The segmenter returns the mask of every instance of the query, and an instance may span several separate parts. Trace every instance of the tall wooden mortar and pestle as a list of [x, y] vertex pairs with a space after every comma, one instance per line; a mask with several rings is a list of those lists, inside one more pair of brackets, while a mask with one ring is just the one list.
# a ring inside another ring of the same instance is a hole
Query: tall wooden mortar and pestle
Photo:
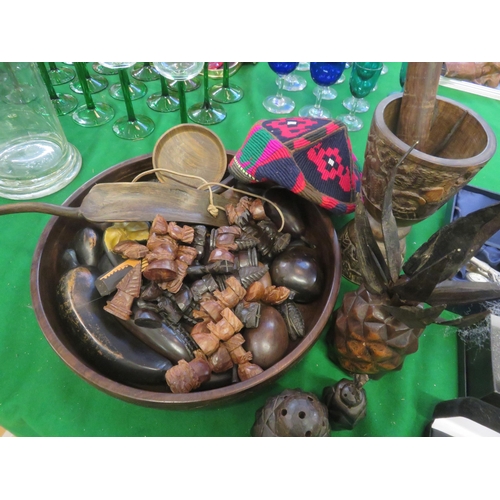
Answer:
[[[374, 113], [367, 142], [362, 176], [362, 190], [363, 202], [370, 216], [370, 223], [382, 250], [381, 210], [390, 172], [409, 149], [416, 145], [403, 163], [397, 169], [392, 199], [393, 211], [398, 226], [401, 251], [404, 258], [406, 247], [405, 239], [413, 224], [424, 220], [437, 211], [471, 180], [492, 157], [496, 150], [497, 141], [492, 129], [478, 114], [458, 102], [437, 95], [442, 63], [408, 63], [404, 92], [391, 94], [379, 103]], [[341, 231], [339, 237], [342, 253], [343, 276], [356, 283], [361, 282], [356, 259], [354, 225], [351, 220]]]

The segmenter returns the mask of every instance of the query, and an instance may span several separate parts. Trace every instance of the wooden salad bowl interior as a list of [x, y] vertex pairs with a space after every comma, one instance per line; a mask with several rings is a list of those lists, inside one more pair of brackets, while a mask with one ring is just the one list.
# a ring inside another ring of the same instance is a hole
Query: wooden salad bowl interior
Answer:
[[[321, 296], [312, 303], [298, 305], [304, 318], [307, 333], [303, 338], [290, 343], [288, 351], [280, 361], [249, 380], [210, 390], [200, 390], [185, 394], [172, 394], [165, 383], [165, 389], [154, 390], [131, 387], [105, 376], [80, 356], [59, 314], [56, 293], [59, 281], [63, 273], [61, 258], [65, 250], [70, 247], [77, 231], [92, 224], [87, 221], [62, 217], [52, 217], [43, 231], [35, 251], [31, 274], [31, 292], [34, 309], [40, 326], [48, 342], [69, 368], [90, 384], [109, 395], [139, 405], [169, 409], [179, 408], [183, 409], [201, 407], [230, 401], [243, 396], [274, 380], [294, 365], [310, 349], [320, 336], [332, 312], [339, 292], [341, 276], [341, 254], [336, 234], [328, 214], [304, 199], [303, 210], [307, 228], [306, 238], [319, 250], [320, 267], [324, 271], [325, 285]], [[79, 206], [83, 198], [94, 184], [105, 182], [129, 182], [138, 174], [152, 168], [152, 155], [144, 155], [119, 164], [98, 175], [79, 188], [63, 205], [70, 206]], [[141, 180], [156, 180], [154, 175]], [[228, 152], [227, 157], [229, 162], [233, 155]], [[116, 328], [124, 328], [117, 322]]]

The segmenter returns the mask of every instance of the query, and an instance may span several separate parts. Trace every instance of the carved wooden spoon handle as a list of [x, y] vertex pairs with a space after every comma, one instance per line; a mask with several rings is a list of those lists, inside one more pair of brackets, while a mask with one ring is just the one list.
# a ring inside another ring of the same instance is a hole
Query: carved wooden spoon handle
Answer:
[[0, 206], [0, 215], [4, 215], [18, 213], [36, 212], [59, 216], [62, 216], [76, 218], [84, 218], [80, 211], [79, 207], [68, 207], [39, 202], [19, 202]]

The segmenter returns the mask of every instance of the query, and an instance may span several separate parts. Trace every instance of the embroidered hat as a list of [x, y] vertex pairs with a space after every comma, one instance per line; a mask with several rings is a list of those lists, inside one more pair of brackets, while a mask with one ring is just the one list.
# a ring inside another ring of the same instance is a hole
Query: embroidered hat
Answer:
[[338, 215], [348, 214], [355, 210], [355, 195], [361, 188], [361, 175], [353, 155], [346, 126], [341, 122], [325, 119], [316, 119], [308, 117], [295, 117], [271, 119], [258, 121], [251, 129], [243, 144], [228, 166], [229, 172], [238, 180], [247, 183], [272, 181], [285, 188]]

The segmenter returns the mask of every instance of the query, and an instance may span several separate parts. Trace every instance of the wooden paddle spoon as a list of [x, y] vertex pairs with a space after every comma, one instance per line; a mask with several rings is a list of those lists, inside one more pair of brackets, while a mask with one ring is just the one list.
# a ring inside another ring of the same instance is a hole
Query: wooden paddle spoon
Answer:
[[[26, 202], [16, 203], [0, 206], [0, 215], [31, 212], [36, 212], [65, 217], [82, 218], [90, 222], [105, 222], [152, 221], [157, 214], [161, 215], [168, 221], [201, 224], [219, 227], [229, 224], [224, 210], [219, 210], [217, 216], [213, 217], [207, 210], [210, 202], [209, 193], [205, 190], [197, 190], [193, 188], [172, 187], [156, 182], [118, 182], [116, 183], [103, 183], [93, 186], [83, 200], [80, 207], [68, 207], [39, 202]], [[230, 203], [237, 203], [239, 196], [235, 193], [233, 197], [227, 198], [213, 193], [213, 204], [219, 207], [224, 207]]]

